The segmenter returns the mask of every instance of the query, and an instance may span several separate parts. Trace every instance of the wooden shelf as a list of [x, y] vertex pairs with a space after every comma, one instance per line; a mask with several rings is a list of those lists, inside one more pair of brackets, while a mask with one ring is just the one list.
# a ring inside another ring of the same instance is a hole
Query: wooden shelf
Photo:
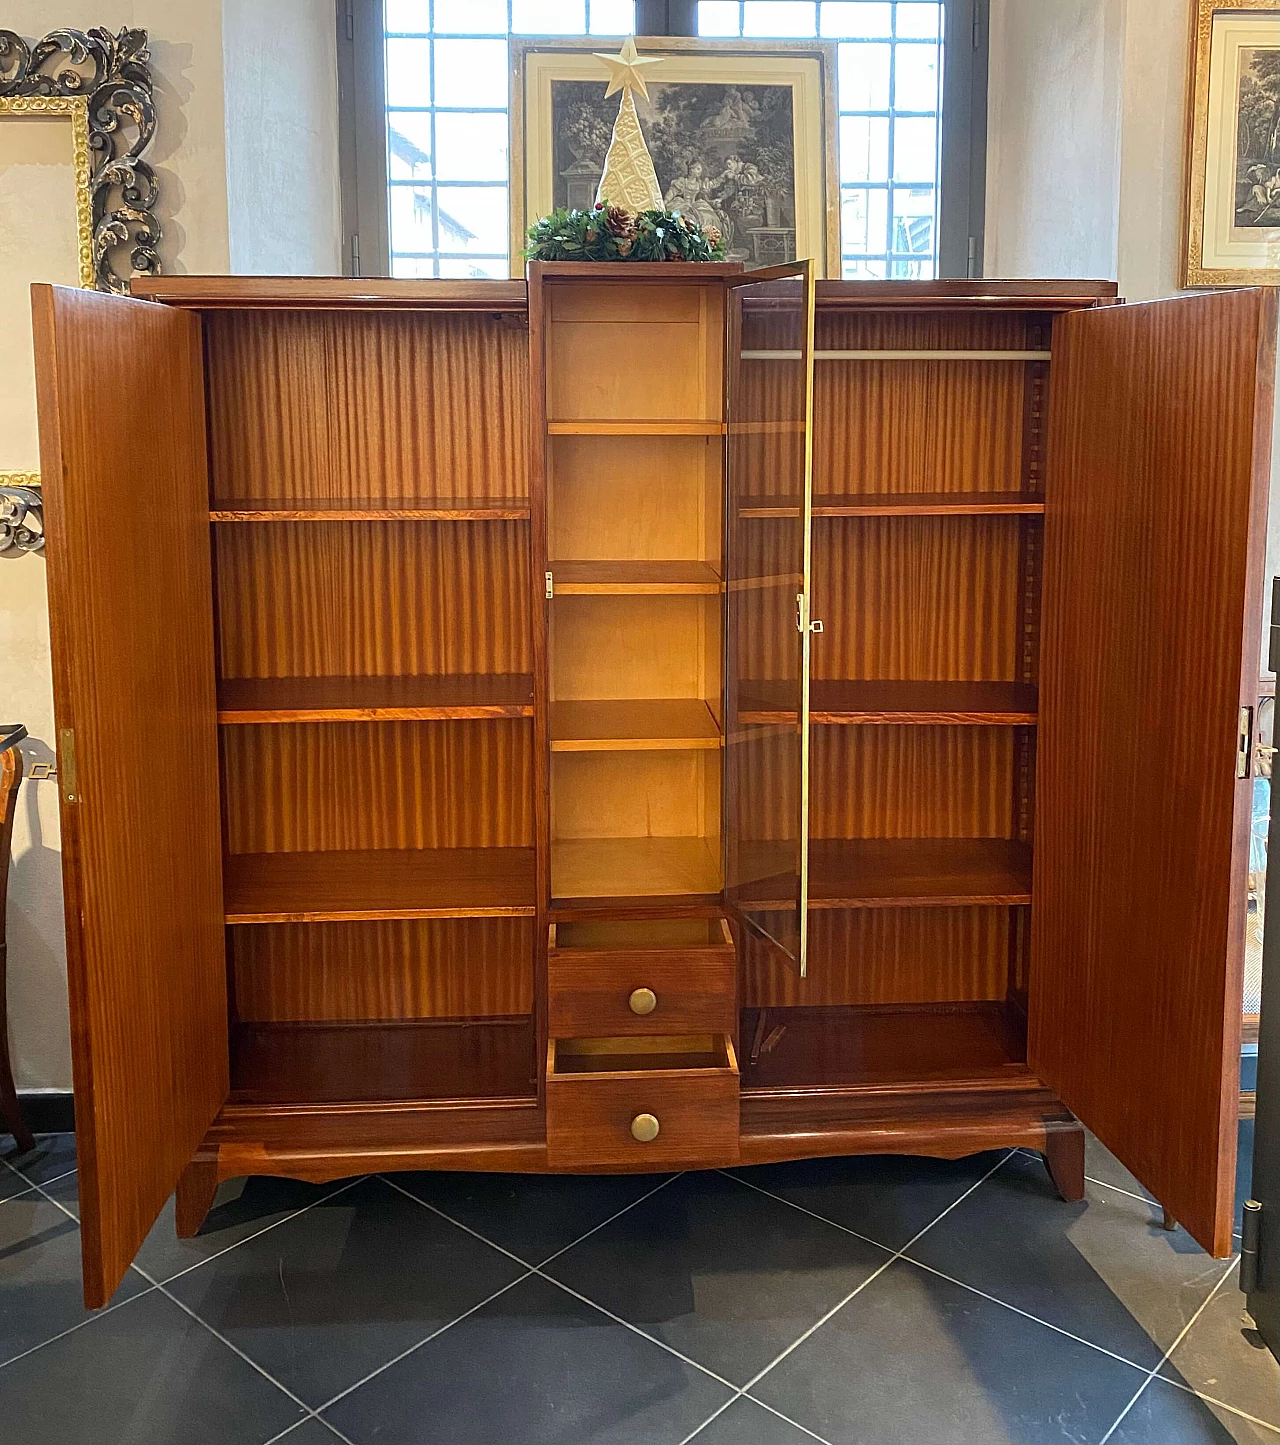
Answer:
[[237, 1024], [233, 1029], [231, 1057], [232, 1103], [289, 1104], [536, 1097], [534, 1024], [528, 1017], [469, 1020], [419, 1020], [394, 1022]]
[[[1001, 839], [946, 838], [940, 839], [815, 839], [810, 842], [810, 909], [833, 909], [1025, 905], [1031, 902], [1031, 845]], [[775, 888], [768, 879], [748, 885], [736, 894], [744, 906], [763, 911], [782, 911], [794, 905], [787, 879]]]
[[553, 589], [556, 595], [715, 595], [723, 591], [723, 580], [710, 562], [686, 560], [626, 560], [622, 561], [552, 561], [548, 564], [553, 576]]
[[247, 854], [230, 855], [224, 862], [224, 896], [227, 923], [238, 924], [401, 918], [526, 917], [535, 915], [534, 849], [530, 848], [490, 848], [480, 849], [388, 850]]
[[360, 521], [457, 521], [528, 520], [531, 511], [527, 499], [472, 498], [441, 498], [371, 499], [367, 498], [255, 499], [214, 501], [209, 518], [215, 522]]
[[218, 685], [218, 721], [225, 724], [278, 723], [309, 721], [369, 721], [512, 718], [533, 716], [533, 678], [529, 674], [457, 675], [377, 677], [303, 677], [222, 679]]
[[[885, 493], [856, 496], [830, 493], [815, 493], [812, 499], [812, 515], [817, 518], [896, 516], [1023, 515], [1043, 515], [1045, 501], [1015, 492], [952, 493]], [[799, 501], [792, 497], [742, 499], [738, 514], [745, 518], [795, 518], [799, 516]]]
[[[1034, 725], [1037, 718], [1037, 690], [1033, 685], [1007, 682], [922, 681], [904, 680], [848, 681], [813, 680], [810, 691], [810, 722], [816, 724], [939, 724], [1003, 726]], [[741, 684], [738, 717], [745, 724], [773, 724], [795, 722], [795, 683], [747, 682]]]
[[708, 704], [703, 699], [643, 699], [635, 700], [568, 700], [551, 703], [551, 752], [717, 749], [722, 746], [721, 730]]
[[719, 436], [725, 434], [725, 425], [722, 421], [699, 419], [676, 418], [672, 419], [582, 419], [548, 420], [547, 431], [550, 435], [638, 436], [643, 435], [672, 436]]
[[836, 1089], [1014, 1078], [1026, 1075], [1025, 1028], [1016, 1012], [1003, 1002], [884, 1006], [787, 1007], [744, 1011], [741, 1022], [742, 1090]]
[[700, 895], [719, 893], [721, 886], [721, 865], [717, 841], [704, 837], [648, 837], [556, 840], [552, 844], [552, 893], [558, 899]]

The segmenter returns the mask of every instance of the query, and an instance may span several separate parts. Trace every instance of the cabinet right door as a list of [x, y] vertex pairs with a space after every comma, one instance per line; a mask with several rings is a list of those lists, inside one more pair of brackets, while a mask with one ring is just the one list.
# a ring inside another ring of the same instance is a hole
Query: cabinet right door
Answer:
[[1232, 1249], [1243, 959], [1253, 770], [1251, 735], [1259, 672], [1263, 569], [1275, 367], [1276, 291], [1262, 288], [1067, 314], [1055, 323], [1048, 442], [1029, 1038], [1029, 1065], [1207, 1250], [1222, 1257]]

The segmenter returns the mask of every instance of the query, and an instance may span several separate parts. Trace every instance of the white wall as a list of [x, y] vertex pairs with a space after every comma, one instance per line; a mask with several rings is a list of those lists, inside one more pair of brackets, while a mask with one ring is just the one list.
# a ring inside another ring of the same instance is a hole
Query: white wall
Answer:
[[[148, 156], [160, 184], [161, 260], [166, 273], [210, 274], [237, 270], [303, 274], [336, 271], [340, 252], [337, 179], [335, 25], [327, 0], [169, 0], [5, 0], [0, 22], [32, 41], [56, 27], [143, 27], [149, 31], [158, 115], [157, 132]], [[17, 814], [8, 904], [10, 1034], [16, 1077], [23, 1088], [67, 1088], [71, 1085], [56, 782], [25, 783]], [[29, 762], [52, 760], [54, 738], [43, 558], [0, 559], [0, 720], [25, 722], [33, 739], [23, 750]], [[0, 470], [37, 470], [29, 334], [19, 344], [0, 347], [0, 395], [14, 396], [0, 430]], [[26, 280], [69, 280], [35, 238], [25, 259]], [[145, 463], [145, 399], [120, 398], [139, 412], [139, 464]]]

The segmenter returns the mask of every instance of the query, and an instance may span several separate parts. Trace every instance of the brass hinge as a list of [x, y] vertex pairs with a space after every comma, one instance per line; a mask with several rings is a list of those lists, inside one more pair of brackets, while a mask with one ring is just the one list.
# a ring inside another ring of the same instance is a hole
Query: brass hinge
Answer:
[[1244, 779], [1250, 776], [1253, 722], [1253, 708], [1246, 706], [1239, 709], [1237, 746], [1235, 775], [1237, 779]]
[[553, 589], [553, 573], [549, 570], [544, 573], [545, 579], [545, 598], [552, 599], [554, 594]]
[[76, 803], [79, 799], [77, 776], [74, 729], [63, 728], [59, 730], [58, 772], [62, 785], [63, 798], [68, 803]]

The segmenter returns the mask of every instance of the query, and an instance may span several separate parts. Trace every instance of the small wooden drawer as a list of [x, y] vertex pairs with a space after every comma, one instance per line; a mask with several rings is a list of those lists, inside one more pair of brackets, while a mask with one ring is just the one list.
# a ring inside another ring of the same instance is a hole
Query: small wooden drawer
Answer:
[[551, 1039], [548, 1050], [546, 1096], [548, 1162], [552, 1168], [572, 1170], [659, 1170], [674, 1166], [713, 1167], [736, 1163], [739, 1157], [739, 1069], [730, 1035]]
[[593, 1037], [662, 1034], [733, 1033], [736, 1019], [736, 953], [724, 918], [677, 917], [640, 920], [590, 920], [551, 923], [548, 962], [549, 1033], [561, 1037]]

